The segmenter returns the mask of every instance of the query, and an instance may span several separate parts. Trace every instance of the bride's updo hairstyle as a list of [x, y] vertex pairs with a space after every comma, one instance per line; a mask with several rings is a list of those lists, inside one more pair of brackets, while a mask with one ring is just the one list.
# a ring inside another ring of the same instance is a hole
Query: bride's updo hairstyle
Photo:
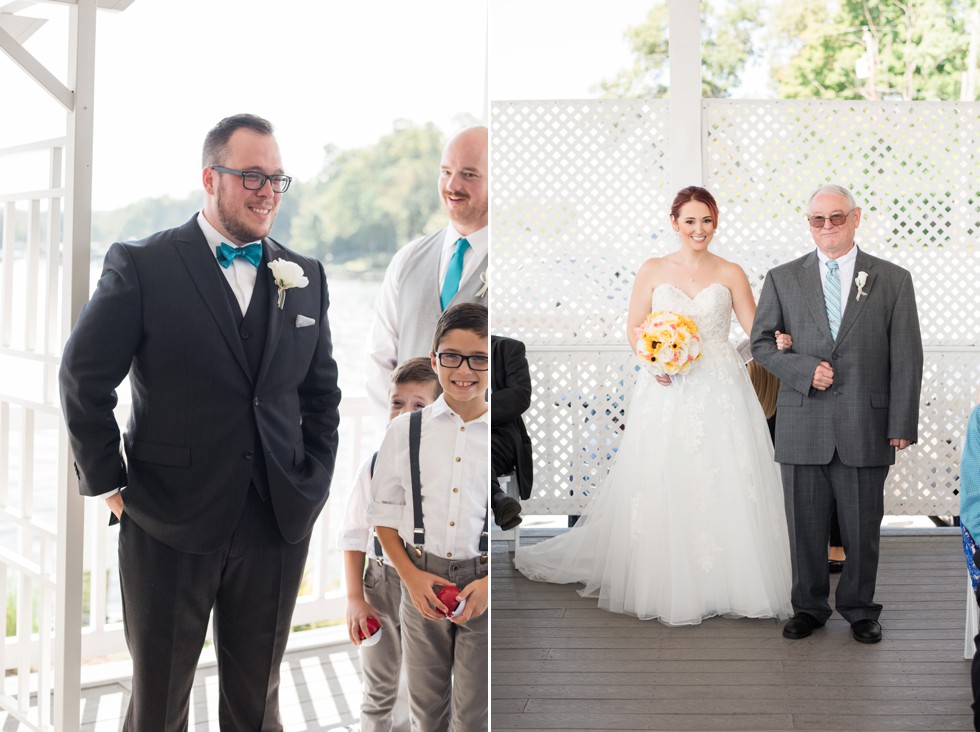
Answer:
[[679, 191], [674, 200], [670, 210], [670, 218], [676, 221], [679, 218], [680, 210], [685, 204], [691, 201], [697, 201], [702, 203], [708, 207], [711, 213], [714, 223], [716, 229], [718, 225], [719, 213], [717, 204], [713, 196], [707, 189], [697, 186], [689, 186]]

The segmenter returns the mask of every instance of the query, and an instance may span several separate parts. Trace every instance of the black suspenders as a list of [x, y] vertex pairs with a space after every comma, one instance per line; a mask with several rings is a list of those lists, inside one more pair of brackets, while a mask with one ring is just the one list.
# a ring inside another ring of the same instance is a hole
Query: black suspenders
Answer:
[[[414, 525], [413, 536], [414, 551], [417, 557], [421, 557], [424, 550], [425, 532], [423, 519], [421, 485], [419, 461], [422, 415], [422, 410], [413, 412], [410, 416], [409, 435], [410, 466], [413, 500]], [[479, 544], [481, 565], [487, 562], [488, 543], [488, 508], [485, 513], [483, 527]]]

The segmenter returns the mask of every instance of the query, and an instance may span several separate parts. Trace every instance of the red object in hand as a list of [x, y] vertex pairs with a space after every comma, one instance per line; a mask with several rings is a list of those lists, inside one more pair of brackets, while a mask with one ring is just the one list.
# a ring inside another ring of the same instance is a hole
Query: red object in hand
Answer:
[[[370, 636], [374, 636], [381, 628], [379, 621], [371, 615], [366, 620], [370, 635]], [[364, 635], [362, 630], [359, 627], [358, 633], [361, 640], [367, 639], [369, 637]]]
[[460, 592], [459, 587], [445, 586], [436, 593], [437, 599], [448, 608], [445, 616], [449, 617], [453, 614], [459, 604], [456, 598]]

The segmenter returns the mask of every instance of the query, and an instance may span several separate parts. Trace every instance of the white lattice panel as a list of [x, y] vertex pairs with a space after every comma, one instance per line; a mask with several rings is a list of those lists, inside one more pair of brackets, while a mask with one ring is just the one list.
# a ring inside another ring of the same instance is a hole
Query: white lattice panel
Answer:
[[493, 105], [492, 118], [494, 327], [501, 333], [520, 332], [526, 341], [536, 343], [617, 343], [625, 334], [622, 317], [642, 251], [653, 253], [668, 231], [666, 212], [672, 194], [667, 189], [669, 150], [666, 143], [667, 109], [664, 101], [594, 100], [500, 103]]
[[980, 132], [980, 103], [906, 103], [884, 102], [707, 100], [703, 101], [705, 178], [720, 207], [720, 226], [715, 251], [743, 265], [758, 293], [766, 270], [813, 248], [805, 217], [807, 200], [814, 187], [836, 181], [850, 189], [864, 212], [856, 240], [864, 250], [908, 268], [914, 275], [924, 341], [936, 345], [978, 345], [980, 308], [962, 306], [980, 301], [980, 253], [975, 242], [980, 234], [980, 154], [976, 151]]
[[[813, 248], [804, 215], [810, 191], [829, 180], [849, 186], [864, 210], [859, 245], [913, 272], [926, 352], [919, 445], [901, 455], [888, 480], [886, 511], [906, 515], [957, 513], [958, 464], [966, 419], [980, 380], [980, 258], [975, 241], [980, 231], [980, 170], [975, 149], [980, 130], [980, 104], [713, 100], [703, 102], [704, 180], [720, 202], [721, 216], [715, 251], [742, 264], [757, 291], [767, 270]], [[668, 189], [670, 143], [666, 102], [645, 99], [496, 103], [492, 111], [494, 331], [526, 342], [535, 386], [535, 399], [525, 418], [535, 443], [536, 489], [528, 513], [579, 513], [592, 486], [604, 478], [620, 439], [625, 403], [635, 381], [623, 332], [629, 292], [639, 262], [677, 247], [666, 216], [674, 191]]]

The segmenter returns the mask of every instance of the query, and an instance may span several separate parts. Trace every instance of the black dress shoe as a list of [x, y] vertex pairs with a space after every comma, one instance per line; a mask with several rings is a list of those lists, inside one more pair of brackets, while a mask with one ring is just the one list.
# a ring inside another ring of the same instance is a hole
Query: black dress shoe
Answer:
[[859, 642], [870, 644], [880, 642], [882, 638], [882, 633], [880, 624], [876, 620], [870, 619], [862, 619], [852, 623], [851, 626], [853, 638]]
[[519, 501], [512, 497], [505, 494], [502, 491], [492, 497], [492, 508], [494, 515], [494, 520], [502, 530], [509, 530], [515, 528], [522, 523], [522, 519], [520, 515], [522, 507]]
[[844, 565], [844, 560], [829, 560], [828, 563], [829, 567], [828, 568], [830, 573], [838, 573], [842, 572]]
[[783, 629], [783, 636], [792, 639], [801, 639], [810, 635], [814, 629], [821, 627], [825, 625], [812, 616], [804, 612], [798, 612], [786, 623]]

